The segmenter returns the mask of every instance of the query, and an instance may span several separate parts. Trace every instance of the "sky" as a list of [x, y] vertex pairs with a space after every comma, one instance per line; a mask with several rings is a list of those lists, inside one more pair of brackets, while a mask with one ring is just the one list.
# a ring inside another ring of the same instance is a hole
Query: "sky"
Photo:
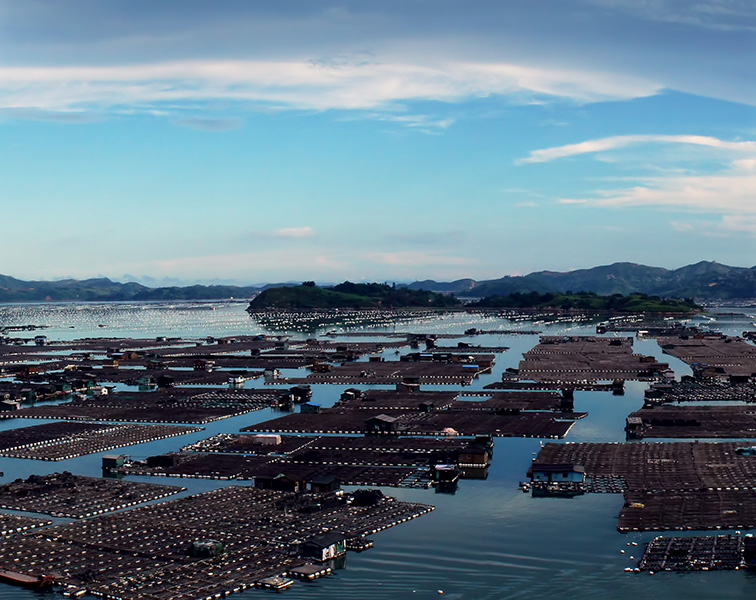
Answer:
[[673, 268], [707, 259], [747, 268], [756, 264], [756, 3], [751, 0], [386, 0], [223, 0], [0, 0], [0, 273], [24, 279], [108, 277], [145, 283], [253, 283], [288, 281], [385, 281], [489, 279], [541, 270], [564, 271], [623, 261]]

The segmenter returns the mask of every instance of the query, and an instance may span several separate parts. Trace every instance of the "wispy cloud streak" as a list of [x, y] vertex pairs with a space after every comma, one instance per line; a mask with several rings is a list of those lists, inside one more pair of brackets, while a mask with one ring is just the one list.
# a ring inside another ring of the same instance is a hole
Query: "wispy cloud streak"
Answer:
[[625, 135], [594, 139], [578, 143], [536, 150], [530, 153], [528, 157], [518, 161], [518, 163], [541, 163], [563, 158], [586, 154], [590, 154], [622, 148], [637, 144], [660, 143], [683, 144], [709, 147], [724, 150], [756, 154], [756, 141], [727, 141], [712, 137], [695, 135]]
[[141, 107], [147, 109], [165, 103], [223, 100], [262, 104], [284, 109], [382, 109], [410, 100], [433, 100], [453, 102], [499, 94], [525, 97], [547, 96], [581, 102], [625, 99], [654, 94], [660, 88], [652, 82], [630, 77], [600, 73], [531, 67], [516, 64], [455, 62], [432, 66], [412, 62], [342, 64], [334, 66], [313, 61], [270, 61], [231, 60], [227, 61], [186, 61], [110, 66], [0, 67], [0, 108], [59, 110], [86, 108]]
[[651, 206], [718, 214], [728, 214], [732, 216], [730, 222], [734, 223], [739, 215], [756, 215], [756, 159], [746, 159], [733, 162], [729, 169], [718, 174], [657, 177], [641, 179], [641, 185], [617, 190], [597, 190], [593, 198], [566, 198], [559, 201], [563, 203], [573, 203], [590, 204], [596, 206]]

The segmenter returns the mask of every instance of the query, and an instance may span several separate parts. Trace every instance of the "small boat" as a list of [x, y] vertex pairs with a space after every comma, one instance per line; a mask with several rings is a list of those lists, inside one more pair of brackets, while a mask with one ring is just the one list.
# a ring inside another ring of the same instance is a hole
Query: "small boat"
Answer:
[[9, 570], [4, 568], [0, 568], [0, 581], [29, 588], [38, 589], [42, 589], [50, 587], [55, 583], [55, 576], [51, 575], [30, 575]]

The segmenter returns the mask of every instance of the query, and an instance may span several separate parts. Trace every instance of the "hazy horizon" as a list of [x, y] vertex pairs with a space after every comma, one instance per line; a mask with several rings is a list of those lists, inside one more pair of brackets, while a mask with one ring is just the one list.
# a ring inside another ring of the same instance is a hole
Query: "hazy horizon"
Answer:
[[[251, 281], [202, 277], [184, 280], [173, 277], [156, 278], [148, 276], [140, 276], [125, 274], [119, 277], [100, 273], [84, 278], [79, 278], [68, 276], [62, 276], [49, 279], [41, 279], [36, 281], [57, 281], [105, 278], [118, 283], [137, 283], [149, 287], [166, 287], [177, 286], [182, 287], [194, 285], [226, 285], [244, 287], [260, 287], [270, 285], [296, 285], [311, 278], [270, 281]], [[598, 267], [612, 266], [603, 264], [598, 264], [562, 271], [551, 269], [544, 269], [527, 273], [505, 274], [499, 277], [485, 278], [478, 278], [471, 276], [460, 277], [455, 280], [471, 279], [478, 282], [495, 279], [508, 276], [517, 277], [539, 272], [558, 272], [567, 273], [575, 271], [588, 270]], [[430, 277], [421, 277], [417, 279], [399, 279], [388, 277], [369, 279], [353, 280], [360, 282], [395, 283], [406, 284], [434, 279]], [[315, 279], [316, 284], [320, 286], [330, 286], [338, 284], [350, 278], [337, 279], [331, 280], [323, 280]], [[660, 267], [672, 271], [698, 263], [691, 263], [672, 267]], [[32, 279], [0, 272], [0, 275], [10, 276], [23, 281], [32, 281]], [[752, 266], [738, 265], [724, 265], [729, 267], [740, 268], [756, 268]], [[627, 261], [618, 261], [610, 264], [641, 264]], [[647, 264], [642, 266], [656, 268], [660, 265]], [[454, 279], [445, 280], [439, 279], [438, 282], [450, 282]], [[717, 261], [704, 261], [697, 262], [710, 262], [722, 264]]]

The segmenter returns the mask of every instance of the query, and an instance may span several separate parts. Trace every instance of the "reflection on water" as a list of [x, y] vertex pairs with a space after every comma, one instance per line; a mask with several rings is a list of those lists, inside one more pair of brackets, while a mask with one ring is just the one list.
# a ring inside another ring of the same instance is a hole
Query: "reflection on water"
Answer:
[[[373, 536], [375, 547], [362, 553], [349, 553], [347, 567], [324, 579], [298, 584], [286, 593], [292, 598], [320, 600], [380, 600], [437, 598], [441, 589], [445, 598], [473, 600], [528, 599], [542, 597], [562, 599], [713, 598], [742, 598], [756, 593], [756, 575], [742, 572], [627, 574], [622, 569], [634, 565], [651, 534], [619, 534], [615, 523], [623, 500], [620, 494], [588, 494], [574, 498], [533, 498], [517, 489], [541, 443], [536, 439], [499, 438], [487, 480], [461, 480], [454, 494], [433, 494], [433, 490], [385, 489], [399, 499], [436, 504], [437, 511]], [[51, 324], [44, 333], [51, 339], [116, 336], [150, 338], [158, 336], [198, 337], [265, 333], [262, 327], [245, 313], [246, 303], [117, 303], [107, 304], [0, 305], [0, 325]], [[641, 406], [645, 383], [628, 382], [623, 397], [601, 392], [575, 392], [575, 410], [591, 413], [575, 424], [565, 441], [623, 441], [625, 415]], [[509, 322], [503, 319], [459, 313], [429, 319], [412, 320], [376, 327], [385, 331], [461, 333], [468, 329], [541, 329], [548, 334], [593, 334], [595, 324]], [[277, 414], [269, 409], [208, 424], [203, 432], [127, 447], [125, 452], [137, 458], [167, 452], [217, 433], [238, 431], [242, 427], [271, 418]], [[99, 477], [102, 453], [53, 463], [0, 457], [1, 481], [65, 470]], [[484, 335], [453, 340], [476, 344], [509, 346], [511, 350], [498, 356], [493, 372], [475, 381], [469, 389], [478, 389], [499, 378], [506, 367], [517, 366], [522, 354], [537, 342], [537, 335]], [[697, 319], [734, 335], [753, 328], [753, 317], [726, 316], [715, 322]], [[636, 341], [635, 350], [667, 361], [679, 375], [688, 373], [687, 366], [662, 353], [653, 340]], [[331, 407], [346, 386], [313, 386], [315, 402]], [[52, 596], [0, 585], [1, 600], [28, 600]], [[190, 494], [228, 484], [218, 481], [181, 479]], [[42, 420], [0, 419], [0, 430], [46, 422]], [[251, 590], [232, 597], [261, 599], [266, 592]], [[393, 349], [384, 353], [388, 359], [396, 359]], [[445, 389], [441, 386], [424, 386], [428, 389]]]

